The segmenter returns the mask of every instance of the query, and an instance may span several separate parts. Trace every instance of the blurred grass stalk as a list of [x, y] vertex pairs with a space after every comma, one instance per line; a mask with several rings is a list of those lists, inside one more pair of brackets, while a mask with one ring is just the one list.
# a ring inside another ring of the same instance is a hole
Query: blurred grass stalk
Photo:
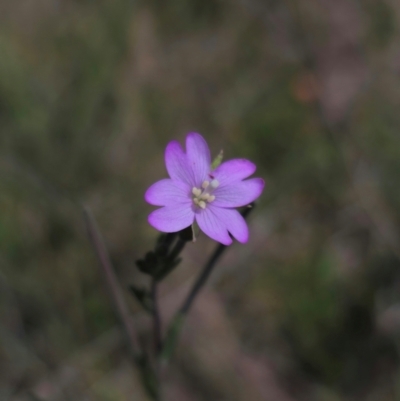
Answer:
[[107, 285], [111, 299], [126, 335], [127, 341], [130, 351], [133, 360], [140, 371], [143, 384], [149, 395], [155, 400], [159, 400], [158, 382], [151, 367], [148, 362], [141, 349], [139, 343], [138, 335], [131, 321], [129, 310], [121, 292], [108, 252], [94, 218], [89, 208], [84, 206], [83, 210], [87, 231], [92, 244], [99, 261], [100, 267]]

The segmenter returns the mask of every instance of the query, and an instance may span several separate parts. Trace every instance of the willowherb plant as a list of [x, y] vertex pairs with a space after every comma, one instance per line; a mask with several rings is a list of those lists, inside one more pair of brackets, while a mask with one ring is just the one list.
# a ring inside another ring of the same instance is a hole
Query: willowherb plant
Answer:
[[[222, 151], [212, 163], [208, 145], [199, 133], [188, 133], [186, 140], [186, 154], [177, 140], [171, 142], [166, 146], [165, 157], [166, 168], [170, 177], [156, 182], [145, 192], [145, 199], [149, 204], [162, 207], [149, 214], [148, 221], [153, 227], [162, 232], [157, 241], [153, 250], [146, 253], [144, 257], [136, 261], [136, 265], [142, 273], [150, 276], [151, 282], [149, 288], [130, 287], [132, 293], [145, 310], [153, 316], [154, 351], [148, 356], [141, 348], [127, 316], [127, 309], [120, 296], [115, 277], [103, 243], [90, 214], [86, 214], [89, 233], [98, 256], [110, 289], [112, 297], [129, 339], [135, 361], [141, 372], [145, 388], [154, 400], [162, 400], [162, 372], [172, 355], [184, 320], [193, 302], [225, 249], [233, 242], [232, 237], [242, 243], [247, 242], [249, 237], [248, 227], [245, 218], [264, 189], [264, 180], [260, 178], [249, 178], [256, 170], [255, 164], [245, 159], [233, 159], [222, 163]], [[199, 226], [200, 230], [219, 243], [217, 247], [195, 281], [186, 298], [169, 324], [164, 339], [157, 299], [157, 284], [174, 270], [181, 261], [180, 254], [187, 242], [195, 240], [195, 222]], [[242, 208], [240, 212], [235, 208]]]
[[150, 214], [148, 220], [151, 225], [162, 232], [176, 232], [192, 225], [195, 220], [202, 231], [211, 238], [225, 245], [229, 245], [233, 242], [229, 234], [242, 243], [247, 242], [249, 236], [247, 224], [244, 219], [235, 208], [248, 205], [260, 196], [264, 186], [264, 181], [260, 178], [255, 178], [244, 180], [254, 173], [256, 169], [255, 164], [245, 159], [235, 159], [227, 161], [217, 166], [211, 164], [210, 152], [207, 143], [199, 133], [189, 133], [186, 139], [186, 154], [177, 141], [173, 141], [168, 144], [165, 153], [165, 163], [170, 178], [161, 180], [152, 185], [145, 194], [146, 201], [152, 205], [163, 206]]

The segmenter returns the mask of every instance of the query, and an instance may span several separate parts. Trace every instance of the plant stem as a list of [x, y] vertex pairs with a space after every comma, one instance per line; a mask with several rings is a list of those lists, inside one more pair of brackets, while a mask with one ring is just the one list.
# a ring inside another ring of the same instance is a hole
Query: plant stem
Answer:
[[153, 307], [152, 313], [153, 315], [153, 330], [155, 349], [156, 356], [158, 357], [162, 347], [162, 337], [161, 322], [161, 318], [158, 305], [158, 299], [157, 282], [153, 277], [151, 285], [151, 295]]
[[196, 297], [206, 282], [210, 275], [215, 265], [226, 249], [227, 245], [219, 244], [212, 255], [209, 260], [204, 267], [197, 279], [193, 285], [191, 290], [187, 296], [179, 311], [180, 314], [185, 315], [188, 313]]
[[222, 255], [227, 246], [219, 244], [209, 260], [194, 283], [189, 293], [170, 324], [161, 354], [161, 359], [164, 364], [168, 363], [174, 350], [184, 321], [196, 297], [208, 279], [216, 263]]
[[[140, 372], [143, 385], [151, 398], [156, 401], [160, 401], [160, 384], [158, 380], [158, 372], [154, 370], [145, 354], [141, 350], [137, 333], [132, 325], [129, 311], [126, 303], [124, 299], [108, 253], [101, 235], [94, 218], [89, 210], [86, 206], [83, 211], [88, 234], [100, 263], [101, 270], [105, 279], [109, 292], [110, 296], [122, 326], [126, 334], [133, 360]], [[156, 300], [156, 292], [154, 292], [154, 297]]]
[[[214, 267], [228, 246], [219, 243], [218, 245], [208, 261], [203, 268], [200, 274], [194, 283], [191, 289], [177, 313], [176, 313], [169, 326], [160, 356], [161, 361], [165, 364], [168, 363], [176, 346], [177, 341], [185, 319], [193, 304], [197, 296], [209, 277]], [[254, 202], [240, 212], [245, 219], [252, 210], [254, 206]]]
[[112, 266], [111, 261], [102, 237], [92, 214], [88, 207], [84, 207], [83, 211], [88, 234], [99, 261], [100, 266], [108, 288], [110, 296], [122, 326], [126, 334], [130, 349], [135, 360], [141, 357], [141, 352], [139, 344], [138, 336], [131, 322], [130, 314], [127, 306], [121, 292], [116, 275]]

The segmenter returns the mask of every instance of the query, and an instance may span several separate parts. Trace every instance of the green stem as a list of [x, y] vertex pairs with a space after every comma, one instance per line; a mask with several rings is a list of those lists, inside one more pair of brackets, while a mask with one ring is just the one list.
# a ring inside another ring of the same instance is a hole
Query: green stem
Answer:
[[169, 326], [169, 328], [165, 339], [160, 357], [161, 364], [164, 365], [168, 364], [169, 360], [170, 360], [175, 349], [178, 338], [185, 319], [186, 315], [179, 311], [175, 316]]

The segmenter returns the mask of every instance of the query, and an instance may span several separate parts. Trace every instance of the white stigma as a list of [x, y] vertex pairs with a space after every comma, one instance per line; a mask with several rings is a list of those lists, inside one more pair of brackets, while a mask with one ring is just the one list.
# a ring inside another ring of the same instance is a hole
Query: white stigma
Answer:
[[194, 204], [204, 210], [209, 202], [210, 203], [214, 201], [216, 197], [212, 193], [219, 185], [218, 180], [214, 179], [210, 182], [206, 180], [202, 183], [201, 187], [202, 189], [195, 187], [192, 188], [192, 194], [194, 195], [193, 200]]
[[219, 181], [215, 179], [214, 178], [211, 182], [211, 184], [212, 188], [216, 189], [219, 185]]

